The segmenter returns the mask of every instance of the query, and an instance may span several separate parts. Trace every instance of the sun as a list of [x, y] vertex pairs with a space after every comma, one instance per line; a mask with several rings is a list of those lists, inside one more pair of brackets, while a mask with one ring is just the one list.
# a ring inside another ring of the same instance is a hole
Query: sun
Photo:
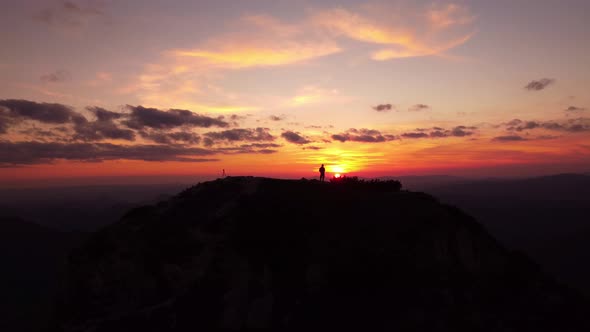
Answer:
[[339, 165], [334, 165], [336, 166], [332, 166], [331, 169], [333, 173], [337, 173], [340, 174], [345, 172], [344, 167]]
[[340, 178], [341, 176], [341, 174], [339, 173], [337, 173], [333, 176], [336, 178]]

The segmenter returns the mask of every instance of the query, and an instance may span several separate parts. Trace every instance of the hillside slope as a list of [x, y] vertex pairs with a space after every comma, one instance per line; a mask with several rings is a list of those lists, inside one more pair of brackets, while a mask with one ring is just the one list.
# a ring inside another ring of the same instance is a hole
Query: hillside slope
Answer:
[[511, 248], [521, 250], [531, 257], [559, 280], [584, 291], [590, 296], [590, 265], [582, 263], [590, 260], [590, 242], [588, 241], [590, 233], [590, 175], [562, 174], [528, 179], [497, 180], [484, 180], [433, 186], [420, 189], [434, 195], [442, 201], [459, 207], [464, 211], [473, 216], [496, 238]]
[[62, 232], [14, 217], [0, 217], [0, 259], [2, 270], [0, 277], [0, 331], [40, 331], [47, 323], [52, 312], [56, 294], [59, 287], [67, 256], [69, 250], [81, 241], [83, 234]]
[[586, 318], [588, 304], [584, 298], [557, 284], [527, 258], [504, 249], [472, 218], [455, 208], [443, 205], [429, 195], [395, 190], [363, 184], [350, 185], [244, 177], [237, 177], [203, 183], [188, 189], [168, 201], [132, 210], [119, 222], [100, 231], [69, 258], [68, 288], [55, 321], [55, 331], [162, 331], [205, 330], [213, 328], [276, 328], [302, 330], [331, 329], [351, 329], [421, 331], [583, 331], [589, 328]]

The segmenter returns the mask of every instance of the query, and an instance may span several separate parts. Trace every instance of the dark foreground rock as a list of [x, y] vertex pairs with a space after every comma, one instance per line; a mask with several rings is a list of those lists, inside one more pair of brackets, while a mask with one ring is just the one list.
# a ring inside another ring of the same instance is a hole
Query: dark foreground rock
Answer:
[[529, 259], [502, 247], [472, 218], [455, 208], [443, 205], [427, 194], [390, 190], [385, 186], [328, 184], [315, 181], [294, 181], [242, 177], [230, 178], [199, 184], [164, 202], [132, 210], [119, 222], [101, 230], [70, 257], [67, 286], [52, 329], [56, 331], [182, 331], [191, 330], [265, 328], [300, 330], [337, 329], [418, 331], [588, 331], [588, 302], [576, 293], [557, 284]]

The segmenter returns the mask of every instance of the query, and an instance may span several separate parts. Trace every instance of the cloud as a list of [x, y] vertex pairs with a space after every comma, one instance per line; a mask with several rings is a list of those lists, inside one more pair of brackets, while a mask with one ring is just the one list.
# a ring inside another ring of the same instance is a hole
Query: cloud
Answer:
[[424, 104], [416, 104], [409, 108], [408, 111], [415, 112], [429, 110], [432, 108], [428, 105]]
[[474, 18], [466, 7], [455, 5], [450, 7], [438, 6], [432, 6], [428, 12], [414, 5], [406, 6], [384, 4], [380, 5], [365, 6], [357, 12], [341, 7], [317, 12], [312, 18], [313, 24], [326, 30], [337, 37], [343, 36], [361, 42], [386, 46], [386, 48], [373, 52], [371, 59], [381, 61], [398, 58], [441, 54], [450, 49], [465, 43], [474, 34], [459, 26], [465, 26], [472, 22]]
[[391, 104], [380, 104], [375, 106], [374, 106], [371, 108], [378, 112], [387, 112], [393, 109]]
[[475, 130], [478, 128], [474, 126], [465, 126], [461, 125], [453, 128], [449, 130], [439, 127], [432, 127], [431, 129], [421, 128], [417, 128], [414, 132], [410, 132], [400, 135], [405, 138], [415, 139], [424, 138], [437, 138], [460, 137], [464, 137], [473, 135]]
[[165, 161], [198, 162], [216, 161], [216, 159], [193, 158], [197, 156], [207, 156], [215, 154], [215, 151], [199, 148], [168, 145], [119, 145], [107, 143], [59, 143], [55, 142], [45, 143], [33, 141], [23, 142], [10, 142], [2, 141], [0, 145], [0, 165], [5, 167], [9, 166], [39, 164], [47, 164], [59, 159], [65, 160], [99, 162], [107, 160], [119, 160], [117, 159], [152, 161]]
[[283, 46], [268, 44], [270, 45], [236, 45], [233, 48], [231, 42], [226, 45], [219, 46], [217, 50], [211, 51], [203, 49], [183, 50], [179, 50], [174, 53], [177, 57], [191, 58], [203, 61], [205, 64], [234, 69], [253, 67], [278, 66], [291, 64], [339, 52], [339, 48], [332, 44], [320, 45], [292, 43], [282, 43]]
[[422, 46], [418, 46], [414, 49], [384, 49], [374, 52], [371, 57], [373, 60], [380, 61], [384, 61], [392, 59], [427, 56], [440, 55], [446, 51], [461, 45], [467, 42], [475, 33], [470, 33], [468, 34], [456, 39], [435, 47]]
[[228, 123], [220, 119], [197, 114], [187, 110], [183, 110], [173, 109], [165, 111], [153, 108], [146, 108], [142, 106], [135, 106], [127, 105], [127, 107], [131, 112], [129, 120], [124, 121], [124, 124], [130, 128], [139, 130], [146, 127], [156, 129], [170, 129], [184, 126], [191, 127], [201, 127], [208, 128], [212, 126], [223, 127], [229, 127]]
[[44, 123], [53, 124], [63, 124], [73, 122], [77, 122], [85, 120], [84, 117], [76, 112], [71, 108], [65, 105], [56, 103], [41, 103], [25, 100], [8, 99], [6, 100], [0, 100], [0, 111], [4, 108], [4, 116], [13, 118], [15, 121], [32, 120]]
[[343, 133], [331, 135], [332, 140], [343, 142], [350, 141], [368, 143], [375, 143], [391, 141], [397, 139], [394, 135], [386, 134], [382, 134], [379, 130], [367, 129], [363, 128], [359, 129], [352, 128]]
[[515, 119], [505, 124], [507, 130], [520, 132], [526, 130], [542, 129], [554, 131], [573, 132], [583, 132], [590, 131], [590, 118], [577, 118], [575, 119], [571, 119], [564, 121], [548, 121], [544, 122], [538, 121], [522, 121], [518, 119]]
[[302, 150], [317, 150], [315, 151], [323, 149], [322, 147], [314, 146], [307, 146], [302, 148], [304, 149]]
[[403, 9], [399, 6], [385, 5], [381, 8], [366, 6], [339, 7], [310, 10], [306, 16], [287, 22], [268, 15], [247, 15], [230, 22], [235, 32], [212, 36], [192, 47], [169, 50], [166, 54], [171, 57], [170, 65], [175, 73], [186, 72], [202, 72], [203, 68], [212, 69], [235, 69], [292, 65], [344, 51], [340, 44], [344, 38], [371, 44], [387, 48], [373, 52], [372, 59], [383, 60], [400, 57], [437, 55], [466, 42], [473, 34], [464, 30], [474, 19], [467, 7], [458, 5], [435, 6], [425, 9], [412, 4]]
[[[85, 109], [95, 116], [95, 120], [91, 121], [68, 106], [54, 103], [40, 103], [24, 100], [14, 100], [0, 100], [0, 133], [5, 133], [9, 127], [30, 120], [52, 125], [71, 125], [73, 133], [69, 140], [89, 142], [110, 139], [117, 139], [131, 141], [135, 140], [135, 130], [141, 131], [142, 137], [158, 142], [180, 142], [194, 144], [198, 143], [200, 138], [185, 131], [168, 133], [155, 132], [171, 130], [176, 128], [197, 127], [207, 128], [212, 126], [225, 127], [230, 125], [219, 118], [214, 118], [197, 114], [186, 110], [170, 110], [166, 111], [138, 106], [127, 106], [131, 113], [123, 113], [113, 112], [100, 107], [92, 106]], [[121, 124], [128, 128], [120, 128]]]
[[119, 128], [118, 125], [111, 120], [104, 120], [98, 119], [95, 121], [89, 121], [83, 118], [83, 120], [75, 123], [73, 128], [76, 133], [72, 136], [73, 140], [90, 141], [95, 141], [107, 139], [118, 139], [131, 141], [135, 140], [135, 132], [131, 130]]
[[44, 82], [51, 83], [56, 83], [63, 82], [68, 80], [72, 77], [71, 76], [69, 72], [65, 70], [59, 70], [54, 72], [45, 74], [41, 76], [40, 75], [40, 80]]
[[284, 23], [270, 16], [259, 15], [255, 16], [245, 16], [236, 22], [238, 33], [229, 33], [221, 36], [217, 36], [193, 48], [172, 50], [171, 54], [181, 61], [195, 61], [201, 64], [222, 68], [238, 69], [243, 68], [279, 66], [294, 64], [342, 51], [335, 41], [319, 36], [315, 31], [310, 31], [305, 23], [297, 24]]
[[284, 120], [285, 117], [283, 116], [279, 116], [271, 115], [270, 118], [270, 120], [275, 121], [280, 121]]
[[305, 86], [297, 91], [296, 95], [292, 97], [286, 102], [287, 106], [301, 106], [316, 103], [314, 104], [327, 102], [336, 103], [341, 103], [349, 100], [349, 97], [341, 96], [339, 91], [336, 89], [328, 89], [320, 87], [313, 85]]
[[50, 141], [66, 141], [58, 131], [59, 130], [50, 130], [52, 129], [47, 130], [41, 128], [34, 127], [30, 128], [23, 129], [18, 131], [18, 133], [35, 139], [43, 142]]
[[[430, 132], [429, 136], [433, 138], [441, 138], [448, 137], [449, 135], [448, 131], [439, 130], [435, 130], [431, 132]], [[414, 137], [409, 137], [412, 138]]]
[[330, 137], [334, 140], [342, 142], [347, 142], [345, 141], [349, 140], [349, 136], [346, 134], [334, 134]]
[[0, 109], [0, 135], [3, 134], [7, 133], [8, 129], [13, 123], [14, 120]]
[[519, 119], [514, 119], [508, 122], [503, 124], [509, 127], [514, 127], [520, 125], [523, 121]]
[[557, 80], [550, 78], [543, 78], [538, 80], [534, 80], [528, 83], [524, 88], [530, 91], [539, 91], [544, 89], [555, 82]]
[[493, 138], [492, 141], [505, 142], [510, 142], [525, 141], [528, 139], [521, 137], [523, 136], [515, 135], [506, 135], [504, 136], [498, 136]]
[[[161, 58], [144, 67], [144, 71], [124, 91], [136, 94], [141, 103], [155, 107], [169, 107], [209, 112], [234, 112], [246, 110], [260, 109], [261, 100], [244, 95], [211, 89], [211, 82], [225, 76], [225, 72], [253, 68], [289, 66], [313, 63], [317, 59], [344, 52], [356, 54], [352, 47], [370, 48], [366, 56], [376, 60], [385, 60], [402, 57], [440, 55], [470, 39], [473, 34], [470, 24], [474, 19], [467, 7], [462, 5], [420, 6], [408, 1], [404, 6], [390, 4], [376, 5], [354, 5], [333, 7], [317, 6], [304, 11], [302, 16], [296, 15], [287, 20], [265, 15], [247, 15], [226, 20], [228, 32], [211, 34], [194, 44], [166, 50]], [[284, 103], [288, 106], [298, 106], [319, 102], [343, 102], [344, 97], [330, 91], [301, 91]], [[227, 105], [231, 100], [240, 100], [243, 105]]]
[[404, 133], [400, 136], [404, 138], [414, 139], [421, 138], [425, 138], [429, 137], [429, 135], [423, 132], [411, 132], [407, 133]]
[[76, 27], [88, 24], [92, 19], [105, 16], [105, 13], [97, 7], [95, 7], [90, 4], [86, 6], [81, 6], [71, 1], [63, 1], [57, 6], [50, 8], [46, 8], [34, 14], [32, 18], [37, 21], [52, 26]]
[[264, 141], [274, 141], [275, 137], [271, 135], [268, 128], [263, 128], [259, 127], [255, 129], [232, 129], [219, 132], [208, 132], [203, 135], [206, 136], [205, 145], [209, 146], [215, 143], [215, 141], [227, 141], [231, 142], [240, 141], [251, 141], [255, 142]]
[[185, 131], [177, 132], [165, 133], [154, 131], [147, 132], [145, 131], [140, 131], [139, 133], [142, 138], [146, 139], [162, 144], [199, 144], [202, 138], [197, 134], [190, 132], [183, 132]]
[[584, 108], [574, 106], [570, 106], [564, 111], [569, 112], [581, 112], [587, 110]]
[[466, 130], [469, 129], [478, 129], [475, 127], [458, 126], [454, 128], [453, 128], [451, 132], [452, 136], [459, 137], [469, 136], [473, 134], [473, 132], [471, 131]]
[[245, 144], [235, 147], [222, 147], [215, 150], [225, 154], [242, 154], [246, 153], [251, 154], [270, 154], [278, 152], [277, 148], [281, 147], [282, 145], [271, 143], [255, 143], [251, 144]]
[[86, 107], [87, 110], [94, 114], [99, 121], [110, 121], [114, 120], [119, 119], [125, 116], [124, 114], [115, 112], [109, 111], [103, 108], [94, 106], [93, 106]]
[[298, 133], [291, 131], [286, 131], [281, 134], [281, 135], [284, 139], [291, 143], [298, 144], [305, 144], [313, 142]]

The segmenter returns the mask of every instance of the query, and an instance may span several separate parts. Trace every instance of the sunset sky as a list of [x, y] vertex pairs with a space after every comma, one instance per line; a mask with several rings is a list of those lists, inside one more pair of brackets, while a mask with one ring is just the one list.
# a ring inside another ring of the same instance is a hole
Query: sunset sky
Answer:
[[224, 168], [229, 175], [262, 175], [297, 178], [317, 176], [317, 168], [324, 162], [329, 176], [335, 172], [365, 176], [446, 174], [479, 177], [525, 176], [569, 172], [590, 172], [590, 1], [501, 0], [493, 1], [306, 1], [292, 0], [140, 1], [88, 0], [55, 1], [3, 0], [0, 21], [0, 183], [52, 179], [114, 176], [219, 175]]

